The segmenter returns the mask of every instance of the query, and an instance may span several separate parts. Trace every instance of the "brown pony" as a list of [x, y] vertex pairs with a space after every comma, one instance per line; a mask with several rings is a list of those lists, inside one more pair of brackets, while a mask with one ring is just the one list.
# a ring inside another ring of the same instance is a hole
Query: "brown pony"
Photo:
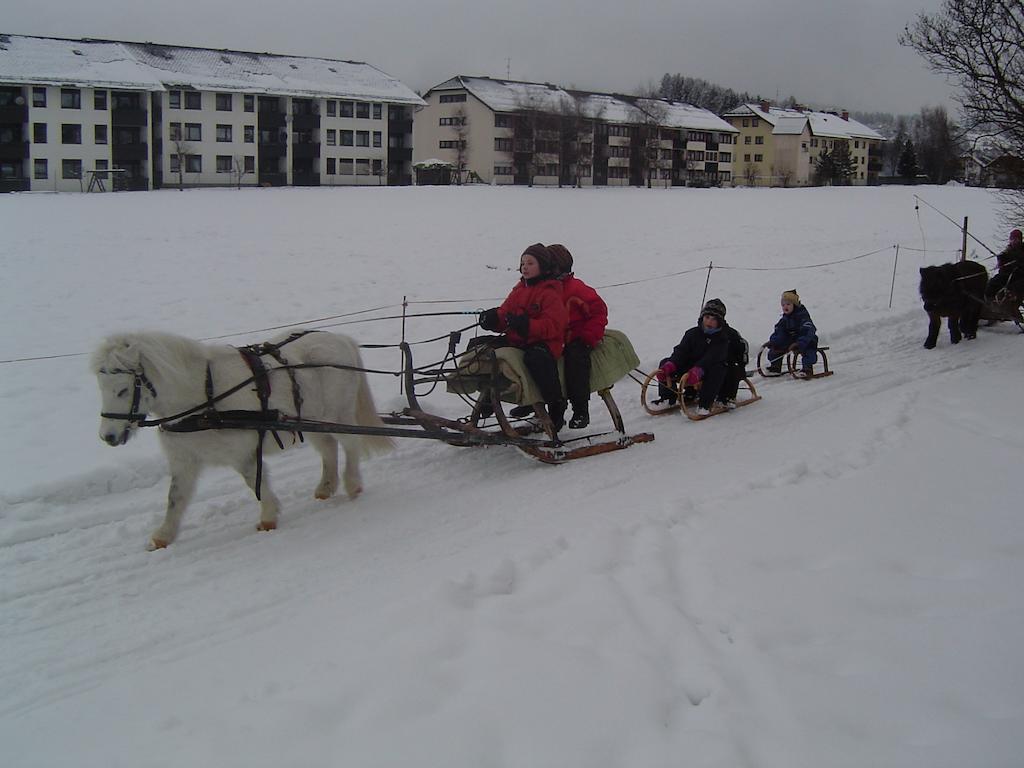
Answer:
[[923, 347], [930, 349], [935, 348], [942, 317], [947, 317], [951, 344], [958, 344], [962, 337], [975, 339], [984, 300], [984, 294], [988, 279], [987, 270], [980, 263], [972, 261], [959, 262], [921, 268], [920, 294], [929, 319], [928, 334]]

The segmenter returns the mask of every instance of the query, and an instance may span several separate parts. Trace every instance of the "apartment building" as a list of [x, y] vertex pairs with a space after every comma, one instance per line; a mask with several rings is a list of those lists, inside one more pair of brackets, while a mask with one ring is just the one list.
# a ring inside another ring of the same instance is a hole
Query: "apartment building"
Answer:
[[425, 102], [404, 84], [368, 64], [341, 60], [127, 42], [0, 35], [0, 191], [87, 191], [185, 186], [374, 185], [411, 183], [413, 110]]
[[452, 166], [461, 177], [496, 184], [627, 186], [715, 185], [731, 183], [733, 175], [733, 149], [738, 130], [709, 111], [677, 102], [566, 89], [554, 85], [458, 75], [430, 89], [423, 97], [427, 104], [417, 112], [414, 128], [414, 163], [444, 162]]
[[757, 104], [745, 104], [721, 116], [739, 132], [734, 161], [736, 183], [751, 186], [806, 186], [814, 183], [816, 163], [822, 153], [834, 151], [837, 145], [844, 144], [848, 147], [855, 169], [850, 184], [863, 185], [876, 181], [882, 169], [881, 146], [885, 139], [881, 134], [851, 118], [845, 111], [839, 113], [815, 111], [802, 108], [785, 109], [771, 106], [769, 102], [763, 101]]

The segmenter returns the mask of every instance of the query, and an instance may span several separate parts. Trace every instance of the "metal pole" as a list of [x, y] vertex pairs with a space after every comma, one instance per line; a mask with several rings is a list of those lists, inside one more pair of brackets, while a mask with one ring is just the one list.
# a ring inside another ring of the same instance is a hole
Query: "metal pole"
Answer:
[[965, 215], [962, 232], [962, 250], [961, 261], [966, 261], [967, 257], [967, 249], [968, 227], [968, 217]]
[[[403, 295], [402, 310], [401, 337], [401, 343], [403, 346], [406, 342], [406, 319], [408, 303], [407, 300], [407, 295]], [[404, 394], [404, 377], [399, 377], [400, 390], [400, 394]], [[401, 353], [402, 366], [404, 366], [406, 359], [405, 352]]]
[[893, 273], [891, 289], [890, 294], [889, 305], [889, 309], [892, 308], [894, 289], [895, 282], [897, 269], [899, 248], [899, 244], [895, 244], [895, 252]]
[[702, 310], [706, 300], [707, 291], [710, 279], [710, 275], [713, 268], [713, 261], [709, 261], [708, 270], [704, 291], [704, 294], [701, 301], [701, 308]]

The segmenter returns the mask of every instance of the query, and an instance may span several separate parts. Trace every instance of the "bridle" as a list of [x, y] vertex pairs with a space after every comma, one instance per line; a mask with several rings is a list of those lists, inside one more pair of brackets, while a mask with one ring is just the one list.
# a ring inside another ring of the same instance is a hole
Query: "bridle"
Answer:
[[131, 424], [143, 425], [145, 421], [145, 414], [139, 413], [138, 409], [140, 404], [143, 386], [154, 398], [158, 395], [155, 388], [140, 366], [139, 370], [123, 369], [99, 369], [98, 373], [112, 375], [127, 374], [133, 376], [132, 395], [131, 405], [127, 413], [101, 412], [101, 418], [127, 421]]

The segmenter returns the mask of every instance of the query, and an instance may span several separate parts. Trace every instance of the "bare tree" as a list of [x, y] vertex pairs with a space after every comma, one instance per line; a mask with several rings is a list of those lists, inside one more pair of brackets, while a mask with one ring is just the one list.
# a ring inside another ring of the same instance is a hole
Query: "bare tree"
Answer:
[[661, 130], [666, 120], [668, 108], [664, 102], [654, 97], [645, 97], [635, 101], [632, 116], [638, 127], [636, 138], [634, 155], [642, 165], [646, 179], [646, 186], [651, 189], [653, 178], [659, 177], [662, 165], [661, 154]]
[[232, 159], [232, 176], [236, 184], [236, 188], [241, 189], [243, 178], [253, 172], [247, 169], [245, 165], [245, 159], [243, 156], [235, 155]]
[[[907, 26], [899, 38], [901, 43], [918, 51], [935, 71], [953, 78], [959, 85], [958, 101], [962, 109], [966, 129], [995, 143], [1006, 154], [1024, 159], [1024, 54], [1024, 4], [1017, 0], [944, 0], [941, 11], [933, 15], [920, 13], [912, 24]], [[1024, 189], [1014, 195], [1010, 215], [1024, 216]]]
[[757, 167], [752, 163], [747, 163], [743, 169], [743, 176], [748, 186], [753, 187], [756, 185], [757, 179]]
[[171, 140], [177, 159], [177, 170], [173, 166], [174, 155], [172, 158], [172, 165], [170, 169], [172, 173], [177, 172], [179, 190], [183, 190], [184, 186], [184, 177], [186, 165], [186, 157], [193, 152], [193, 145], [183, 140], [180, 136]]
[[924, 107], [914, 122], [913, 136], [920, 171], [926, 174], [932, 183], [943, 184], [956, 177], [958, 170], [963, 147], [959, 137], [959, 129], [949, 118], [944, 108], [940, 106], [932, 108]]

